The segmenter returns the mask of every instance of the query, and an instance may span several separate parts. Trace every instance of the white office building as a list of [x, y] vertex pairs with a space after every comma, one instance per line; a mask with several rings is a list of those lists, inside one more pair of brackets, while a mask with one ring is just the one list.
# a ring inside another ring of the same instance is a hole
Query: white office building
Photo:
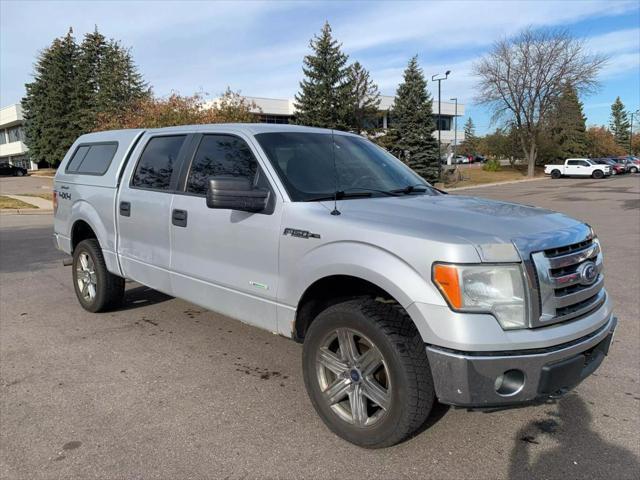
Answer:
[[28, 153], [28, 149], [24, 142], [25, 137], [23, 124], [24, 120], [22, 112], [22, 108], [20, 104], [14, 104], [0, 109], [0, 164], [8, 164], [22, 167], [28, 170], [35, 170], [38, 168], [36, 163], [30, 160]]
[[[443, 146], [453, 144], [455, 139], [459, 145], [464, 139], [461, 121], [456, 134], [454, 129], [456, 123], [455, 118], [464, 116], [465, 110], [464, 104], [442, 101], [440, 107], [440, 119], [438, 123], [438, 103], [436, 98], [433, 103], [434, 121], [437, 127], [439, 125], [441, 141]], [[260, 123], [270, 123], [285, 124], [289, 123], [295, 112], [295, 100], [244, 96], [248, 102], [253, 102], [258, 107], [255, 111]], [[374, 127], [385, 129], [393, 124], [393, 117], [389, 114], [394, 101], [394, 96], [381, 96], [381, 102], [379, 108], [379, 115], [375, 121]], [[438, 136], [437, 129], [433, 136]]]

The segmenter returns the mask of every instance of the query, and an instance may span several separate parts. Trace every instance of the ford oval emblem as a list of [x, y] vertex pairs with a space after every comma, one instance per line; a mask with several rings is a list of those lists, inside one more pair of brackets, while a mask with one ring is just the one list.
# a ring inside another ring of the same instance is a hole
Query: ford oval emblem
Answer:
[[581, 265], [579, 271], [582, 284], [586, 285], [590, 285], [594, 283], [598, 277], [598, 273], [596, 265], [593, 261], [587, 261]]

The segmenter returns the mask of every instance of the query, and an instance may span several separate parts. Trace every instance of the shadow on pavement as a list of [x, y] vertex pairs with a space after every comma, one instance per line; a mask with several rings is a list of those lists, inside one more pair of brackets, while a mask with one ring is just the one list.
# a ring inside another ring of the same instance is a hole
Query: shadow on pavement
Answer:
[[[624, 479], [639, 478], [640, 464], [632, 452], [608, 442], [596, 432], [591, 429], [592, 415], [585, 403], [576, 393], [558, 401], [558, 412], [547, 412], [550, 418], [531, 422], [519, 431], [515, 440], [516, 444], [510, 455], [509, 480], [598, 478]], [[550, 450], [548, 444], [557, 443]]]
[[122, 305], [115, 311], [124, 311], [154, 305], [175, 298], [150, 288], [142, 285], [138, 285], [126, 289], [124, 299]]

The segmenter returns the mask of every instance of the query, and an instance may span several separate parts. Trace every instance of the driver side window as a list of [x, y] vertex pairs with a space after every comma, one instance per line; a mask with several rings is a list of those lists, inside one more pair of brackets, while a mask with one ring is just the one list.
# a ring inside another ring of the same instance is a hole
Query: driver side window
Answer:
[[213, 176], [244, 177], [254, 182], [257, 171], [257, 162], [246, 142], [240, 138], [230, 135], [204, 135], [199, 145], [191, 166], [187, 181], [186, 191], [193, 194], [206, 195], [209, 178]]

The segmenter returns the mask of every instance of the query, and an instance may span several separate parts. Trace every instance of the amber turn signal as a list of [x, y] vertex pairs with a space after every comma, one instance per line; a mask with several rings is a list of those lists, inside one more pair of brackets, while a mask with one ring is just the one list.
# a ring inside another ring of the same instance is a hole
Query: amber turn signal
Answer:
[[458, 271], [455, 266], [443, 264], [436, 264], [433, 269], [433, 275], [434, 281], [441, 291], [452, 307], [457, 309], [461, 308], [462, 303]]

